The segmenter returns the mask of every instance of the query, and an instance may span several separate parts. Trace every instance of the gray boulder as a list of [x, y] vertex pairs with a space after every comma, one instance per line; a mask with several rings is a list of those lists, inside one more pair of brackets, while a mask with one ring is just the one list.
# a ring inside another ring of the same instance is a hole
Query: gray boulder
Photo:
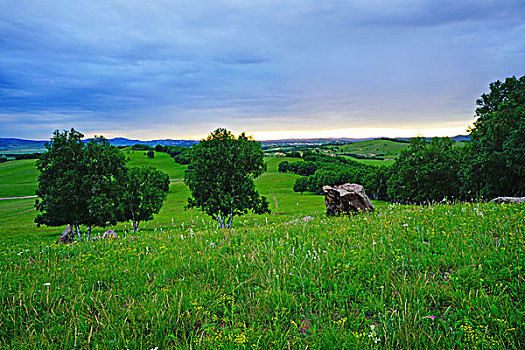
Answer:
[[370, 200], [366, 194], [362, 185], [345, 183], [347, 184], [332, 187], [330, 186], [323, 186], [323, 190], [325, 195], [325, 203], [328, 216], [329, 215], [335, 215], [340, 216], [352, 212], [357, 213], [365, 211], [374, 211], [374, 208]]

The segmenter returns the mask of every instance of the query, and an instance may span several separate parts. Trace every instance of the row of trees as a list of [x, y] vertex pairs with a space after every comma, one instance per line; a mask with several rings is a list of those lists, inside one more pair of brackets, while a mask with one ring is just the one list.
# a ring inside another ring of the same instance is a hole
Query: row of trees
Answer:
[[412, 139], [409, 148], [403, 152], [392, 168], [388, 184], [388, 194], [390, 198], [420, 201], [425, 200], [435, 200], [446, 197], [467, 200], [482, 198], [492, 198], [500, 196], [525, 196], [525, 75], [519, 78], [513, 77], [508, 78], [503, 82], [497, 81], [490, 84], [490, 92], [481, 96], [477, 101], [476, 120], [470, 131], [470, 139], [463, 148], [453, 147], [453, 142], [448, 139], [435, 139], [430, 142], [420, 138]]
[[72, 129], [64, 132], [55, 131], [50, 143], [46, 144], [47, 152], [42, 154], [36, 165], [39, 171], [36, 208], [40, 213], [34, 220], [39, 225], [58, 226], [70, 224], [74, 227], [81, 241], [80, 226], [84, 224], [87, 228], [88, 240], [93, 226], [104, 227], [121, 222], [132, 221], [134, 231], [138, 230], [141, 221], [151, 220], [153, 215], [159, 212], [169, 187], [169, 176], [153, 168], [126, 168], [125, 158], [118, 148], [111, 146], [103, 136], [97, 137], [86, 143], [82, 141], [84, 134]]
[[362, 184], [366, 189], [368, 194], [375, 199], [386, 199], [386, 175], [385, 168], [368, 165], [344, 158], [340, 157], [332, 157], [324, 155], [306, 156], [303, 161], [292, 162], [284, 161], [280, 163], [278, 168], [280, 172], [290, 172], [306, 176], [297, 179], [292, 190], [303, 193], [307, 191], [319, 194], [323, 194], [322, 187], [325, 185], [335, 185], [349, 182]]
[[490, 92], [481, 96], [477, 103], [476, 115], [477, 119], [470, 131], [471, 140], [461, 147], [449, 138], [435, 138], [431, 140], [420, 137], [412, 138], [409, 145], [391, 167], [360, 166], [354, 162], [344, 161], [335, 157], [306, 157], [304, 162], [282, 162], [279, 166], [280, 171], [288, 171], [307, 176], [296, 181], [294, 190], [298, 192], [309, 191], [320, 194], [323, 185], [333, 185], [349, 182], [361, 183], [373, 198], [415, 202], [436, 201], [446, 198], [468, 200], [501, 196], [525, 196], [525, 76], [518, 79], [514, 77], [508, 78], [504, 82], [496, 81], [490, 85]]

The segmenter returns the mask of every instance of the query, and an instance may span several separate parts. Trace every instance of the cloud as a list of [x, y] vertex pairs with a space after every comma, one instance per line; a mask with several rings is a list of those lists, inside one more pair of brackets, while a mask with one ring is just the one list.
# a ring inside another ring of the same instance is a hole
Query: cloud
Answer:
[[[398, 123], [433, 122], [437, 119], [467, 122], [473, 113], [474, 102], [491, 81], [522, 73], [525, 65], [524, 23], [525, 5], [520, 1], [322, 1], [305, 0], [277, 1], [203, 1], [193, 2], [165, 0], [145, 1], [131, 0], [74, 2], [61, 0], [49, 2], [22, 0], [15, 3], [2, 2], [0, 9], [0, 111], [10, 119], [0, 119], [2, 136], [38, 137], [49, 134], [49, 127], [81, 125], [88, 130], [129, 133], [142, 130], [156, 136], [185, 135], [204, 134], [217, 125], [228, 124], [237, 129], [317, 129], [329, 123], [334, 129]], [[61, 117], [47, 124], [41, 120], [53, 115]], [[146, 119], [148, 128], [135, 126]]]

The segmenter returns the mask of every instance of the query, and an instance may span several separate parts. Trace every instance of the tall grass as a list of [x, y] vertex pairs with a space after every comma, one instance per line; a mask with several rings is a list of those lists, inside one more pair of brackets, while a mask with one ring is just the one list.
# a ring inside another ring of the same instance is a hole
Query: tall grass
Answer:
[[171, 348], [317, 348], [502, 348], [519, 349], [525, 346], [524, 304], [525, 224], [525, 205], [464, 204], [421, 207], [381, 204], [376, 212], [347, 218], [327, 218], [320, 212], [310, 220], [290, 221], [288, 216], [275, 216], [269, 224], [266, 217], [243, 217], [232, 230], [220, 230], [207, 220], [193, 223], [152, 223], [149, 228], [136, 234], [121, 230], [119, 239], [61, 245], [23, 240], [0, 244], [0, 348], [128, 348], [132, 349]]

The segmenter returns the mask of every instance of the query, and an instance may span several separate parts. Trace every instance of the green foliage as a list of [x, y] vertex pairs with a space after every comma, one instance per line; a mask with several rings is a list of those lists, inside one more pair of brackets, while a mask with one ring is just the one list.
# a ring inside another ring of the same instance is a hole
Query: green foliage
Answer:
[[503, 82], [497, 81], [490, 84], [490, 92], [481, 96], [477, 101], [476, 115], [477, 119], [471, 131], [471, 140], [465, 150], [464, 194], [468, 197], [482, 196], [486, 197], [507, 196], [525, 196], [525, 75], [519, 78], [513, 77], [508, 78]]
[[118, 220], [118, 206], [124, 190], [124, 182], [126, 178], [125, 158], [118, 148], [113, 146], [102, 136], [98, 137], [93, 138], [85, 146], [83, 164], [84, 170], [81, 186], [77, 189], [76, 194], [80, 194], [85, 201], [85, 207], [83, 224], [88, 226], [88, 239], [91, 232], [91, 226], [105, 227], [109, 225], [115, 225]]
[[148, 221], [153, 219], [153, 214], [158, 214], [167, 195], [166, 193], [169, 185], [169, 179], [168, 175], [152, 167], [142, 167], [140, 168], [130, 168], [127, 173], [127, 178], [125, 182], [124, 194], [120, 204], [120, 209], [123, 220], [127, 221], [131, 220], [133, 224], [133, 230], [137, 231], [141, 222]]
[[19, 154], [15, 155], [15, 160], [23, 160], [32, 159], [36, 159], [40, 158], [41, 154], [42, 153], [32, 153], [28, 154]]
[[286, 152], [286, 157], [295, 158], [301, 158], [301, 152], [296, 151]]
[[217, 220], [222, 229], [231, 227], [234, 216], [243, 214], [252, 209], [256, 214], [269, 213], [268, 203], [265, 197], [261, 197], [255, 188], [254, 179], [261, 175], [266, 168], [263, 159], [263, 152], [259, 143], [242, 133], [237, 139], [229, 130], [219, 128], [209, 135], [207, 139], [193, 146], [190, 154], [191, 164], [185, 176], [185, 182], [191, 190], [191, 196], [188, 200], [188, 207], [195, 207], [200, 209]]
[[185, 165], [190, 163], [190, 157], [189, 155], [190, 149], [189, 147], [177, 146], [163, 146], [157, 145], [155, 149], [159, 152], [165, 152], [171, 156], [174, 160], [176, 163], [180, 164]]
[[304, 177], [301, 177], [297, 179], [293, 187], [293, 191], [296, 192], [300, 192], [301, 194], [307, 191], [308, 191], [308, 178]]
[[132, 150], [140, 150], [145, 151], [154, 150], [155, 148], [151, 146], [143, 144], [136, 144], [132, 146]]
[[289, 170], [289, 162], [287, 161], [283, 161], [279, 163], [278, 167], [278, 171], [284, 173], [288, 172]]
[[459, 194], [459, 184], [460, 158], [458, 149], [454, 147], [454, 142], [448, 138], [433, 138], [431, 142], [422, 137], [411, 138], [408, 149], [402, 151], [400, 157], [396, 160], [391, 172], [387, 187], [388, 197], [392, 199], [421, 202], [422, 201], [438, 201], [447, 198], [457, 198]]
[[40, 199], [36, 201], [36, 209], [41, 212], [35, 219], [35, 223], [51, 226], [59, 226], [69, 224], [76, 226], [83, 224], [86, 210], [86, 201], [79, 189], [83, 187], [84, 176], [86, 171], [84, 150], [83, 135], [75, 130], [61, 132], [56, 130], [50, 143], [46, 143], [46, 151], [36, 163], [37, 168], [40, 172], [36, 193]]
[[119, 149], [113, 146], [102, 136], [94, 138], [87, 143], [82, 142], [82, 134], [72, 129], [61, 133], [56, 130], [50, 144], [46, 144], [48, 151], [36, 162], [39, 172], [37, 194], [40, 198], [36, 203], [36, 208], [41, 212], [35, 219], [38, 225], [59, 226], [69, 224], [75, 226], [80, 240], [81, 238], [79, 226], [84, 224], [88, 229], [88, 240], [93, 226], [104, 227], [117, 224], [119, 220], [132, 220], [135, 231], [141, 221], [151, 220], [153, 214], [158, 213], [169, 188], [169, 176], [155, 169], [132, 169], [127, 173], [124, 156]]
[[299, 175], [308, 176], [308, 178], [298, 178], [294, 187], [294, 191], [299, 192], [309, 191], [318, 194], [323, 193], [322, 187], [326, 185], [332, 186], [347, 183], [358, 183], [364, 186], [367, 193], [374, 199], [386, 199], [386, 183], [389, 173], [387, 167], [377, 167], [360, 163], [343, 157], [335, 157], [319, 155], [309, 155], [302, 161], [292, 162], [284, 161], [279, 164], [279, 172], [291, 172]]

